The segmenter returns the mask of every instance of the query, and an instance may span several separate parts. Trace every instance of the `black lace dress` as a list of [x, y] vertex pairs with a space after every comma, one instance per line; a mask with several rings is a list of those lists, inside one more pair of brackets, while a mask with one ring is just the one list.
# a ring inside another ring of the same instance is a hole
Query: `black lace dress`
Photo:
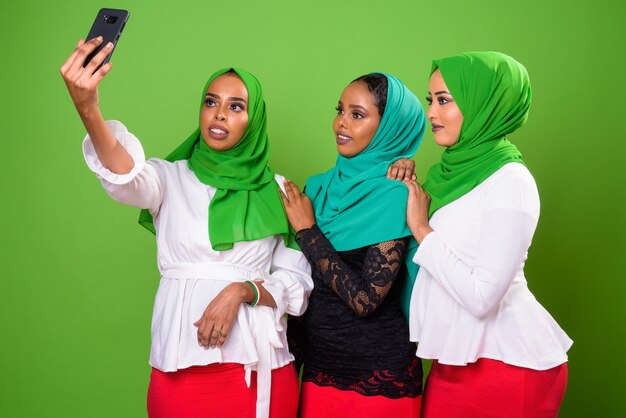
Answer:
[[397, 277], [402, 277], [408, 238], [402, 238], [348, 251], [338, 252], [315, 224], [312, 228], [299, 231], [296, 239], [304, 254], [312, 266], [314, 286], [305, 315], [299, 318], [290, 318], [288, 330], [291, 349], [298, 362], [304, 362], [303, 381], [353, 391], [369, 396], [380, 395], [390, 398], [413, 397], [420, 395], [422, 376], [421, 361], [415, 356], [416, 344], [409, 341], [408, 325], [400, 307], [397, 290], [400, 286], [394, 286]]

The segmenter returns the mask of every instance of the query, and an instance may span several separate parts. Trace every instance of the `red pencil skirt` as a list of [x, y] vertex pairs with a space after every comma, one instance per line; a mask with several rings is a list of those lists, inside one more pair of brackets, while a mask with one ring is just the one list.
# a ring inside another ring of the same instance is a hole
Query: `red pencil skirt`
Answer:
[[390, 417], [395, 418], [420, 418], [421, 396], [411, 398], [407, 397], [397, 399], [393, 399], [382, 396], [365, 396], [353, 391], [341, 390], [327, 386], [320, 386], [310, 382], [303, 382], [300, 403], [300, 418], [370, 418]]
[[499, 361], [488, 359], [480, 359], [476, 362], [463, 366], [449, 366], [434, 361], [425, 385], [422, 414], [422, 418], [556, 418], [566, 389], [568, 372], [567, 363], [544, 371], [540, 371], [509, 365]]
[[[244, 378], [245, 372], [242, 364], [226, 363], [192, 367], [174, 372], [163, 372], [153, 368], [148, 391], [147, 406], [149, 418], [203, 418], [214, 417], [255, 418], [257, 393], [256, 373], [252, 373], [251, 386], [247, 387]], [[294, 418], [297, 412], [298, 402], [298, 379], [293, 363], [272, 371], [270, 410], [270, 418]]]

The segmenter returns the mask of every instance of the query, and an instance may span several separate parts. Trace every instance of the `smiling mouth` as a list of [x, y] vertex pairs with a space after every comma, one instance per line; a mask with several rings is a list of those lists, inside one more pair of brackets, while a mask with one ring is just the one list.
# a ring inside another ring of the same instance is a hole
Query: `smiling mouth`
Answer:
[[352, 138], [348, 136], [341, 133], [336, 133], [336, 140], [337, 144], [342, 145], [343, 145], [353, 140], [352, 139]]

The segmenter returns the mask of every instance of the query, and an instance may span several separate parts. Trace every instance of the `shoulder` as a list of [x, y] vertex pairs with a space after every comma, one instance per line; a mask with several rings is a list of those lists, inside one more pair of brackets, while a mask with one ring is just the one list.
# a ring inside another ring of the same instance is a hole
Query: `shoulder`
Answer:
[[539, 196], [535, 180], [527, 167], [519, 163], [508, 163], [491, 175], [484, 183], [484, 197], [488, 205], [492, 206], [515, 209], [521, 209], [525, 208], [538, 211], [539, 205]]
[[274, 175], [274, 179], [277, 184], [282, 191], [282, 192], [286, 194], [286, 191], [284, 187], [284, 183], [285, 177], [279, 174], [275, 173]]

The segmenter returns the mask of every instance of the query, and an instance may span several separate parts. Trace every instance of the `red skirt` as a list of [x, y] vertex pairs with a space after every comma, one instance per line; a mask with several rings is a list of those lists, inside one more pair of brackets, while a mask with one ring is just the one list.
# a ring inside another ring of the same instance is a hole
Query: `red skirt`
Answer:
[[[246, 387], [244, 365], [233, 363], [189, 367], [175, 372], [163, 372], [153, 367], [148, 391], [147, 406], [149, 418], [203, 418], [214, 417], [255, 418], [257, 393], [256, 373], [252, 373], [251, 386]], [[270, 418], [294, 418], [297, 412], [298, 400], [298, 379], [293, 363], [272, 371], [270, 410]]]
[[397, 399], [393, 399], [382, 396], [365, 396], [353, 391], [342, 390], [327, 386], [320, 386], [310, 382], [303, 382], [300, 403], [300, 418], [351, 418], [355, 417], [364, 418], [368, 417], [419, 418], [420, 414], [421, 396], [415, 397], [405, 397]]
[[540, 371], [509, 365], [499, 361], [484, 358], [465, 366], [449, 366], [434, 361], [425, 385], [422, 414], [426, 418], [556, 418], [565, 393], [568, 371], [566, 363], [548, 370]]

